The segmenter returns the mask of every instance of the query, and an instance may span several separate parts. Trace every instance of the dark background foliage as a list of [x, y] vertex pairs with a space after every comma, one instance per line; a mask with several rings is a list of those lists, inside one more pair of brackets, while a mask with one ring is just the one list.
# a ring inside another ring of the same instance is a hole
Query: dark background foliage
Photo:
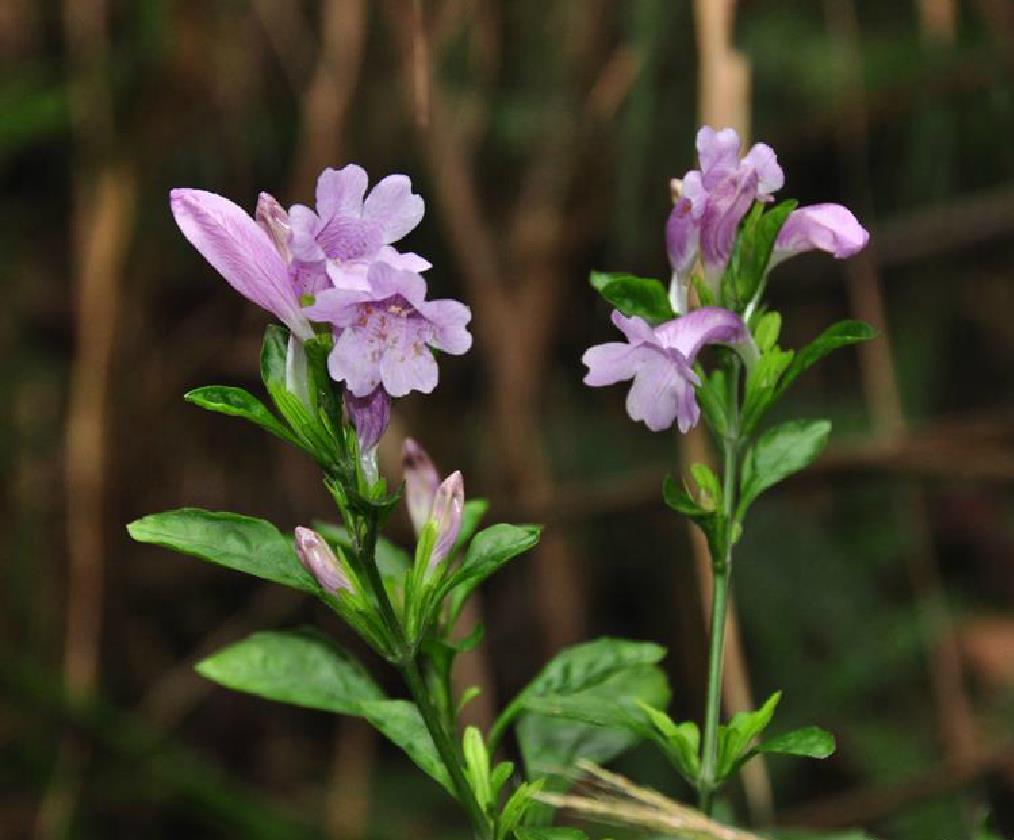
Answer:
[[[188, 504], [264, 516], [286, 529], [330, 513], [312, 464], [259, 431], [183, 404], [183, 391], [210, 382], [258, 388], [256, 358], [266, 315], [237, 297], [179, 236], [168, 211], [168, 189], [179, 184], [217, 191], [252, 209], [262, 188], [286, 203], [309, 202], [318, 170], [354, 159], [372, 174], [405, 171], [429, 203], [426, 219], [404, 244], [432, 259], [431, 289], [472, 305], [477, 346], [468, 357], [443, 359], [438, 391], [399, 402], [382, 461], [394, 479], [403, 436], [419, 438], [445, 470], [461, 467], [469, 494], [491, 498], [494, 518], [548, 522], [545, 542], [486, 586], [480, 608], [487, 641], [460, 678], [486, 687], [470, 713], [481, 723], [561, 645], [607, 632], [666, 643], [677, 714], [701, 716], [704, 662], [699, 586], [689, 530], [660, 504], [661, 475], [678, 468], [681, 442], [628, 422], [621, 389], [584, 389], [580, 352], [611, 334], [606, 308], [586, 284], [592, 267], [664, 277], [668, 179], [690, 168], [703, 79], [690, 2], [379, 0], [6, 1], [0, 9], [0, 260], [6, 304], [0, 311], [2, 575], [0, 623], [0, 836], [214, 836], [449, 837], [458, 823], [445, 795], [361, 725], [226, 692], [193, 673], [195, 658], [256, 628], [319, 624], [354, 645], [337, 621], [305, 598], [128, 540], [122, 525], [143, 513]], [[849, 203], [874, 234], [868, 254], [844, 267], [823, 256], [799, 258], [778, 271], [769, 293], [785, 318], [784, 343], [797, 347], [840, 316], [873, 319], [884, 336], [866, 351], [845, 350], [802, 380], [781, 412], [834, 419], [833, 445], [819, 464], [757, 504], [736, 562], [742, 693], [785, 691], [778, 727], [818, 723], [838, 733], [839, 753], [823, 764], [769, 760], [775, 824], [861, 825], [889, 838], [970, 837], [987, 810], [998, 833], [1014, 831], [1014, 645], [1011, 502], [1014, 209], [1014, 11], [1006, 0], [772, 0], [739, 4], [733, 42], [750, 63], [752, 136], [775, 145], [788, 178], [784, 196]], [[674, 796], [682, 793], [653, 752], [635, 751], [619, 768]], [[741, 817], [771, 818], [763, 772], [732, 800]]]

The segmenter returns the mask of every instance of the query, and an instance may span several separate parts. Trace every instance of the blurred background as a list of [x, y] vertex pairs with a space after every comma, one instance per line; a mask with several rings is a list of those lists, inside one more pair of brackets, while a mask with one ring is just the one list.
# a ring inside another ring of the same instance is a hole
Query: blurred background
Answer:
[[[842, 350], [796, 385], [781, 414], [833, 417], [833, 443], [819, 464], [756, 504], [736, 561], [737, 619], [724, 694], [730, 711], [784, 689], [777, 728], [817, 723], [837, 733], [839, 752], [823, 763], [777, 759], [752, 765], [731, 806], [753, 825], [865, 828], [886, 839], [1010, 837], [1014, 830], [1014, 599], [1012, 499], [1014, 391], [1014, 6], [1007, 0], [755, 0], [734, 5], [728, 0], [320, 0], [5, 0], [0, 7], [0, 266], [7, 303], [0, 309], [0, 512], [0, 836], [454, 838], [461, 824], [445, 794], [362, 724], [230, 693], [196, 676], [193, 661], [255, 629], [317, 624], [357, 647], [335, 618], [303, 596], [128, 540], [123, 524], [145, 513], [189, 504], [267, 517], [284, 529], [330, 515], [328, 500], [309, 461], [253, 427], [185, 405], [182, 392], [212, 382], [258, 389], [257, 358], [266, 315], [237, 296], [177, 233], [167, 205], [173, 185], [224, 193], [252, 211], [260, 189], [287, 203], [309, 202], [319, 170], [357, 160], [376, 178], [405, 171], [429, 203], [426, 218], [402, 245], [431, 258], [430, 290], [471, 305], [476, 346], [466, 358], [445, 358], [436, 394], [399, 401], [383, 455], [384, 470], [397, 481], [400, 439], [416, 436], [445, 471], [462, 468], [469, 494], [492, 499], [492, 518], [547, 522], [543, 544], [492, 580], [467, 620], [486, 623], [486, 643], [463, 664], [460, 683], [485, 685], [471, 718], [486, 722], [560, 646], [604, 633], [656, 640], [667, 646], [676, 715], [701, 718], [705, 666], [699, 544], [659, 498], [661, 476], [702, 455], [705, 440], [650, 433], [624, 416], [624, 388], [583, 388], [580, 353], [612, 335], [607, 309], [586, 284], [591, 268], [667, 277], [663, 233], [670, 180], [693, 166], [693, 137], [702, 118], [774, 145], [788, 178], [782, 197], [847, 203], [874, 234], [870, 249], [845, 265], [824, 256], [798, 258], [777, 271], [769, 295], [784, 317], [783, 345], [797, 348], [839, 317], [871, 320], [883, 335], [867, 348]], [[642, 748], [615, 766], [674, 797], [685, 794], [655, 752]], [[360, 650], [392, 692], [391, 674]]]

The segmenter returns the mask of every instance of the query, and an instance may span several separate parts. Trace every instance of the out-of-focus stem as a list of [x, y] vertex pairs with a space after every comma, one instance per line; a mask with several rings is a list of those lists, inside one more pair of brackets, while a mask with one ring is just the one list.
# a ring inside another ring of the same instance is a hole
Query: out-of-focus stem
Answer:
[[741, 364], [737, 357], [732, 357], [725, 371], [729, 377], [726, 409], [729, 429], [723, 440], [723, 515], [726, 534], [724, 556], [712, 556], [712, 569], [713, 577], [707, 694], [701, 772], [698, 788], [700, 809], [707, 815], [711, 814], [714, 793], [717, 786], [718, 729], [721, 708], [722, 669], [725, 638], [726, 617], [731, 571], [733, 531], [733, 513], [735, 509], [738, 469], [739, 437], [739, 391], [738, 386]]

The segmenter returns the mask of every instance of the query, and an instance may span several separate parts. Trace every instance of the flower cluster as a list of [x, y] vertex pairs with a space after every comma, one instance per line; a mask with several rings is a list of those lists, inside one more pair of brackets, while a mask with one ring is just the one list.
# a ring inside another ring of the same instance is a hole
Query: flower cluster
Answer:
[[412, 192], [410, 179], [402, 174], [383, 177], [367, 195], [368, 173], [351, 163], [340, 170], [326, 169], [317, 180], [315, 210], [297, 203], [287, 211], [270, 194], [260, 194], [255, 219], [231, 201], [213, 193], [191, 189], [174, 189], [171, 194], [171, 210], [183, 234], [216, 270], [242, 295], [279, 318], [298, 341], [308, 341], [318, 333], [313, 324], [327, 325], [334, 341], [327, 365], [333, 380], [345, 384], [345, 411], [356, 428], [362, 452], [374, 449], [388, 423], [391, 399], [414, 391], [431, 392], [437, 384], [438, 370], [431, 348], [457, 355], [465, 353], [471, 345], [469, 308], [454, 300], [426, 300], [427, 288], [422, 273], [432, 266], [417, 254], [397, 250], [392, 246], [419, 225], [425, 211], [423, 199]]
[[[695, 139], [701, 169], [688, 171], [678, 183], [678, 195], [666, 225], [666, 244], [672, 271], [670, 297], [674, 311], [679, 314], [687, 312], [690, 278], [699, 260], [704, 280], [717, 300], [719, 281], [729, 261], [739, 224], [755, 201], [769, 202], [785, 181], [774, 150], [764, 143], [756, 143], [743, 158], [739, 158], [740, 138], [735, 130], [729, 128], [718, 131], [704, 125]], [[847, 208], [836, 204], [820, 204], [794, 210], [776, 239], [770, 267], [798, 253], [815, 249], [827, 251], [840, 259], [850, 257], [864, 247], [870, 236]]]
[[[712, 305], [689, 311], [691, 279], [698, 270], [713, 300], [721, 300], [720, 282], [727, 269], [743, 219], [756, 202], [768, 203], [785, 182], [775, 151], [765, 144], [757, 143], [740, 159], [740, 136], [732, 129], [715, 130], [705, 125], [698, 132], [696, 144], [701, 169], [691, 170], [675, 183], [677, 195], [664, 232], [672, 273], [669, 291], [670, 307], [677, 317], [653, 327], [642, 318], [614, 311], [611, 318], [628, 343], [614, 342], [591, 347], [582, 358], [589, 371], [584, 380], [587, 385], [602, 386], [633, 379], [626, 404], [629, 416], [654, 431], [663, 431], [676, 423], [684, 433], [697, 424], [700, 414], [695, 389], [701, 382], [693, 367], [698, 353], [707, 344], [727, 344], [739, 350], [749, 364], [756, 355], [749, 329], [738, 313]], [[866, 245], [869, 235], [847, 208], [837, 204], [819, 204], [793, 210], [784, 221], [773, 244], [765, 271], [796, 254], [818, 248], [840, 259], [854, 255]]]

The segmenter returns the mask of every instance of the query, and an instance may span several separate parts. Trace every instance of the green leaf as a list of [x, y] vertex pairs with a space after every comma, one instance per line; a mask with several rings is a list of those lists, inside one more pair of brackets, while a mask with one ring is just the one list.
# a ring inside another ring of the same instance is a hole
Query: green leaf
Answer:
[[795, 200], [787, 200], [763, 212], [764, 205], [758, 202], [753, 207], [742, 223], [727, 267], [720, 284], [722, 305], [740, 313], [760, 290], [777, 236], [788, 217], [798, 204]]
[[760, 317], [753, 331], [754, 340], [760, 352], [765, 353], [775, 346], [781, 329], [781, 317], [778, 312], [772, 311], [766, 313]]
[[[522, 783], [508, 798], [497, 821], [497, 830], [496, 835], [499, 840], [507, 837], [519, 835], [513, 833], [533, 802], [533, 797], [543, 788], [544, 780], [535, 781]], [[497, 768], [505, 766], [501, 764]]]
[[462, 751], [465, 764], [465, 771], [474, 794], [479, 804], [486, 810], [492, 803], [493, 797], [493, 789], [490, 775], [489, 756], [480, 731], [474, 726], [467, 726], [464, 733]]
[[208, 410], [227, 415], [246, 419], [273, 434], [291, 443], [297, 442], [289, 431], [269, 410], [261, 401], [242, 388], [227, 386], [205, 386], [187, 392], [183, 397], [186, 401]]
[[406, 700], [373, 700], [360, 704], [361, 714], [376, 728], [406, 753], [412, 761], [454, 797], [455, 793], [447, 770], [441, 759], [430, 734], [415, 704]]
[[259, 632], [206, 658], [195, 667], [205, 677], [231, 689], [257, 695], [272, 700], [341, 714], [358, 715], [361, 702], [384, 699], [383, 693], [363, 667], [351, 655], [323, 636], [313, 631]]
[[817, 726], [809, 726], [787, 732], [762, 741], [756, 748], [757, 752], [791, 755], [821, 759], [829, 757], [835, 751], [835, 740], [832, 734]]
[[705, 510], [713, 510], [721, 507], [723, 495], [721, 483], [711, 468], [704, 463], [696, 463], [691, 465], [690, 470], [691, 474], [700, 489], [700, 505]]
[[264, 579], [316, 594], [320, 592], [319, 586], [300, 564], [295, 551], [292, 537], [282, 534], [269, 522], [232, 513], [207, 511], [193, 508], [185, 508], [146, 516], [129, 524], [127, 529], [132, 538], [139, 542], [158, 545]]
[[579, 829], [566, 827], [519, 827], [514, 829], [517, 840], [588, 840], [588, 835]]
[[719, 779], [724, 779], [735, 767], [739, 758], [745, 754], [750, 747], [752, 742], [769, 724], [781, 696], [781, 692], [774, 692], [760, 709], [750, 712], [742, 712], [735, 714], [728, 724], [719, 727], [719, 751], [717, 773]]
[[871, 340], [878, 334], [869, 324], [854, 320], [845, 320], [832, 325], [816, 339], [798, 352], [779, 383], [776, 396], [780, 396], [798, 376], [822, 358], [838, 348]]
[[692, 498], [685, 488], [674, 480], [672, 476], [667, 475], [663, 482], [663, 499], [670, 508], [688, 517], [701, 529], [707, 539], [712, 557], [725, 557], [728, 534], [726, 520], [719, 510], [705, 508]]
[[590, 276], [590, 283], [608, 302], [626, 316], [637, 316], [654, 325], [671, 320], [676, 317], [672, 309], [666, 287], [658, 280], [651, 278], [643, 278], [627, 273], [612, 273], [593, 271]]
[[700, 772], [700, 734], [698, 726], [690, 720], [677, 725], [665, 712], [647, 705], [642, 705], [642, 708], [655, 728], [657, 734], [655, 739], [661, 746], [676, 768], [692, 785], [696, 785]]
[[720, 368], [716, 368], [710, 375], [704, 372], [703, 368], [699, 364], [694, 367], [701, 381], [695, 390], [698, 401], [707, 426], [719, 438], [725, 436], [729, 429], [726, 407], [726, 395], [725, 372]]
[[764, 353], [748, 372], [747, 376], [741, 422], [741, 429], [744, 436], [749, 435], [777, 396], [780, 378], [794, 357], [794, 351], [781, 349], [774, 345]]
[[[496, 723], [493, 729], [501, 729], [534, 698], [542, 698], [547, 702], [564, 703], [560, 698], [590, 691], [612, 679], [622, 681], [622, 675], [644, 666], [654, 665], [662, 659], [666, 651], [656, 644], [608, 638], [603, 638], [562, 650], [511, 704]], [[599, 762], [608, 761], [633, 744], [639, 738], [628, 729], [616, 730], [581, 722], [529, 713], [523, 715], [518, 723], [517, 734], [528, 778], [563, 772], [580, 757]], [[553, 782], [556, 787], [565, 789], [570, 782], [561, 776]], [[658, 703], [658, 695], [645, 697]]]
[[803, 469], [815, 460], [826, 446], [832, 425], [828, 420], [797, 420], [785, 422], [766, 431], [747, 452], [743, 465], [741, 479], [741, 496], [736, 516], [740, 520], [750, 504], [764, 491], [785, 478]]
[[538, 541], [542, 527], [533, 525], [518, 526], [507, 524], [497, 524], [483, 530], [473, 538], [462, 562], [441, 584], [436, 597], [440, 600], [453, 590], [456, 605], [462, 603], [478, 585], [510, 560], [533, 547]]
[[626, 729], [642, 738], [651, 736], [651, 727], [642, 707], [665, 707], [671, 697], [666, 675], [654, 665], [640, 665], [617, 672], [593, 686], [573, 693], [533, 694], [524, 696], [523, 705], [527, 711], [548, 716], [568, 718], [597, 726]]
[[262, 345], [260, 363], [262, 381], [269, 392], [279, 387], [285, 390], [286, 380], [286, 369], [287, 347], [289, 334], [287, 330], [277, 324], [271, 324], [266, 327]]

